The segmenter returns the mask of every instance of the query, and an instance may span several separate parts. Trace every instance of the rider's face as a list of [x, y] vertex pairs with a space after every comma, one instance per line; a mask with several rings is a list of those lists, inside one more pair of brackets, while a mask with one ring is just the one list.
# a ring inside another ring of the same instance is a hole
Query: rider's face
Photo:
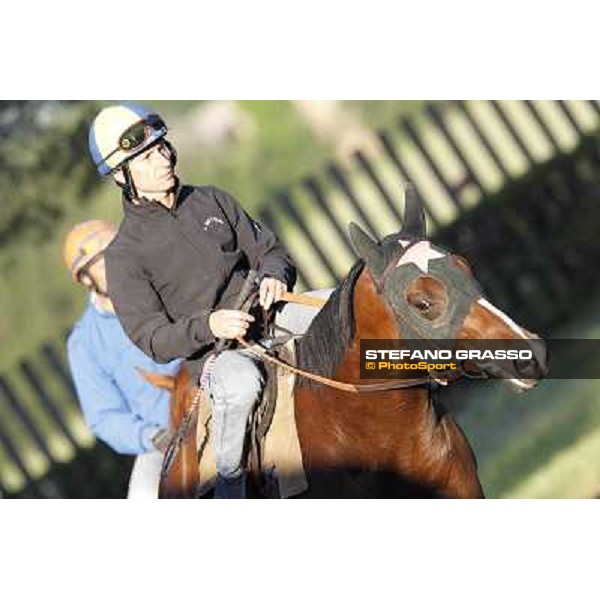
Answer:
[[129, 166], [132, 177], [137, 190], [141, 195], [150, 194], [158, 194], [166, 192], [173, 188], [176, 182], [174, 170], [171, 163], [169, 150], [164, 144], [159, 143], [144, 151], [138, 156], [129, 162]]

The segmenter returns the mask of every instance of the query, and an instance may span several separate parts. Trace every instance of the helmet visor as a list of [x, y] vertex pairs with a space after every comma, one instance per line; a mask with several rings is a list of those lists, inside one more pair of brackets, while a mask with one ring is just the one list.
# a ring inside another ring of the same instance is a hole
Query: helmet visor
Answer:
[[159, 131], [166, 131], [166, 126], [163, 120], [157, 115], [153, 115], [148, 116], [145, 120], [136, 123], [128, 128], [119, 138], [118, 147], [106, 156], [103, 162], [105, 162], [115, 154], [120, 151], [132, 153], [139, 149], [143, 149], [150, 138]]
[[166, 127], [165, 124], [158, 115], [150, 115], [147, 119], [135, 124], [126, 130], [121, 136], [119, 140], [119, 146], [121, 150], [128, 152], [132, 151], [138, 148], [154, 133]]

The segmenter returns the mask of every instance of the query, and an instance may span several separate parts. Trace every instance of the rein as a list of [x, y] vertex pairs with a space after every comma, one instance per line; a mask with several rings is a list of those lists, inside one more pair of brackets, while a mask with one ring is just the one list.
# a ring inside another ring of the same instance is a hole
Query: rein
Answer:
[[[356, 394], [401, 389], [420, 386], [437, 380], [429, 376], [402, 381], [393, 381], [369, 384], [355, 384], [343, 382], [308, 372], [283, 361], [272, 355], [260, 345], [249, 343], [242, 338], [237, 338], [237, 342], [253, 354], [266, 361], [277, 365], [292, 373], [333, 388]], [[281, 299], [287, 302], [322, 308], [326, 302], [322, 299], [288, 292], [284, 292]]]
[[408, 388], [423, 385], [429, 383], [435, 379], [428, 377], [424, 377], [412, 379], [405, 381], [393, 381], [369, 384], [355, 384], [343, 382], [328, 378], [308, 372], [293, 366], [273, 356], [260, 346], [255, 344], [251, 344], [240, 338], [236, 340], [246, 349], [257, 356], [267, 361], [277, 365], [293, 373], [330, 387], [357, 394], [364, 393]]

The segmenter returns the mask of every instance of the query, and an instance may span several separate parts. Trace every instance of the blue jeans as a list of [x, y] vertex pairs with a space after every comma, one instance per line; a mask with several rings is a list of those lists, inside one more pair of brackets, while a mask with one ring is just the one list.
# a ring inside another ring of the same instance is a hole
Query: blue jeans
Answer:
[[[217, 470], [216, 498], [235, 498], [244, 497], [244, 478], [242, 460], [246, 427], [253, 407], [260, 397], [265, 381], [261, 361], [246, 350], [228, 350], [222, 352], [215, 361], [208, 379], [208, 389], [212, 403], [214, 446]], [[306, 331], [319, 309], [296, 304], [287, 304], [277, 316], [276, 323], [293, 333], [301, 334]], [[309, 291], [309, 295], [327, 298], [332, 289]]]

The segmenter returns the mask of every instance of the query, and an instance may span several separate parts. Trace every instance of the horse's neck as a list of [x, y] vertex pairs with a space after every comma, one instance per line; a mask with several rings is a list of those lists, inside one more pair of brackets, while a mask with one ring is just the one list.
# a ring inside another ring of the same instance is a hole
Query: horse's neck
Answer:
[[[453, 423], [446, 423], [437, 413], [426, 387], [407, 388], [377, 393], [355, 394], [323, 387], [314, 389], [304, 385], [298, 389], [296, 397], [296, 418], [303, 451], [303, 460], [315, 481], [315, 474], [322, 471], [329, 482], [331, 470], [350, 469], [352, 473], [361, 472], [393, 475], [391, 487], [386, 493], [394, 497], [408, 496], [425, 497], [431, 495], [466, 496], [480, 496], [481, 493], [470, 449], [464, 437]], [[400, 334], [393, 312], [377, 293], [373, 279], [365, 269], [357, 281], [354, 291], [354, 336], [334, 376], [337, 380], [360, 383], [360, 339], [399, 339]], [[468, 477], [471, 487], [452, 486], [448, 484], [450, 472], [457, 464]], [[345, 494], [337, 479], [332, 479], [334, 488], [315, 491], [316, 495]], [[452, 449], [460, 459], [447, 460]], [[411, 486], [417, 481], [424, 488], [415, 491]], [[375, 485], [366, 481], [365, 486]]]

